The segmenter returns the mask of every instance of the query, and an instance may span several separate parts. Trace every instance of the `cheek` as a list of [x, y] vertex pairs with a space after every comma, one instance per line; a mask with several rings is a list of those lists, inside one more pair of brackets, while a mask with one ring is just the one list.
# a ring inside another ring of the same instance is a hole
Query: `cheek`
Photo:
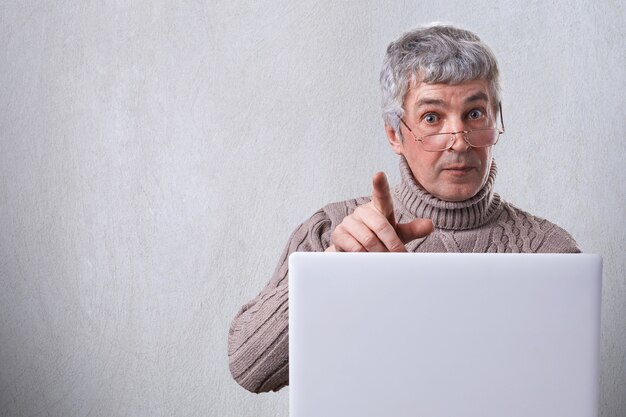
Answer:
[[492, 153], [492, 147], [488, 147], [490, 148], [483, 148], [478, 150], [480, 151], [478, 155], [480, 159], [483, 164], [483, 169], [487, 172], [489, 171], [491, 163]]
[[491, 148], [484, 149], [480, 149], [478, 156], [481, 162], [482, 183], [481, 186], [485, 183], [489, 175], [490, 170], [491, 166], [492, 157]]
[[413, 149], [406, 156], [410, 166], [411, 166], [415, 177], [423, 186], [425, 182], [434, 181], [437, 177], [439, 171], [436, 166], [440, 156], [440, 153], [436, 152], [429, 152]]

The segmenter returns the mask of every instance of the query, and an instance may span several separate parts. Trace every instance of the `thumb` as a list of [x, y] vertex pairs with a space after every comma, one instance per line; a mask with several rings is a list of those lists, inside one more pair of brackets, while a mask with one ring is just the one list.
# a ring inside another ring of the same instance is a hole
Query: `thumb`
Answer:
[[396, 227], [397, 233], [403, 243], [406, 244], [410, 242], [415, 239], [424, 237], [428, 235], [434, 230], [434, 226], [432, 220], [428, 219], [419, 218], [412, 221], [408, 223], [401, 224], [397, 224]]

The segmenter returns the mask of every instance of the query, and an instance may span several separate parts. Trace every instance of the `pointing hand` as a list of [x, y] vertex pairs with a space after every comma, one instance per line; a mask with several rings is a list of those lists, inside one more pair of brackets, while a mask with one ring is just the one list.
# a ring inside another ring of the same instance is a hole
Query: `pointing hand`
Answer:
[[383, 172], [379, 172], [373, 176], [373, 187], [372, 200], [368, 203], [357, 207], [352, 214], [344, 218], [341, 224], [337, 226], [331, 235], [331, 245], [325, 251], [330, 252], [335, 251], [356, 252], [406, 252], [405, 244], [415, 239], [426, 236], [433, 231], [433, 225], [431, 219], [416, 219], [408, 223], [400, 224], [395, 223], [393, 203], [387, 178]]

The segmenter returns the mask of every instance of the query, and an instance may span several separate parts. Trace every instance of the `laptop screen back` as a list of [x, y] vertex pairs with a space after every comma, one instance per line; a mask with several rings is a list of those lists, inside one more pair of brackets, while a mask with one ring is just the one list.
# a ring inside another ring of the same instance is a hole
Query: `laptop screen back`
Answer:
[[601, 277], [601, 257], [594, 255], [576, 254], [430, 254], [295, 253], [289, 258], [290, 417], [477, 416], [549, 416], [588, 417], [597, 415]]

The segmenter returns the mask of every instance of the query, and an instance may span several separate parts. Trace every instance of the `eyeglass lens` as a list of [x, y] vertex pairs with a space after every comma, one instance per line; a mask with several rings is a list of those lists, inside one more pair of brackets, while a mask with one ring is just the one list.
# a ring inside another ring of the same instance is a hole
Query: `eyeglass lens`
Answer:
[[462, 132], [453, 134], [449, 133], [435, 134], [422, 137], [421, 141], [423, 146], [427, 150], [433, 150], [435, 151], [449, 149], [456, 140], [465, 140], [473, 147], [486, 147], [496, 144], [500, 133], [496, 128], [473, 130], [466, 133]]

